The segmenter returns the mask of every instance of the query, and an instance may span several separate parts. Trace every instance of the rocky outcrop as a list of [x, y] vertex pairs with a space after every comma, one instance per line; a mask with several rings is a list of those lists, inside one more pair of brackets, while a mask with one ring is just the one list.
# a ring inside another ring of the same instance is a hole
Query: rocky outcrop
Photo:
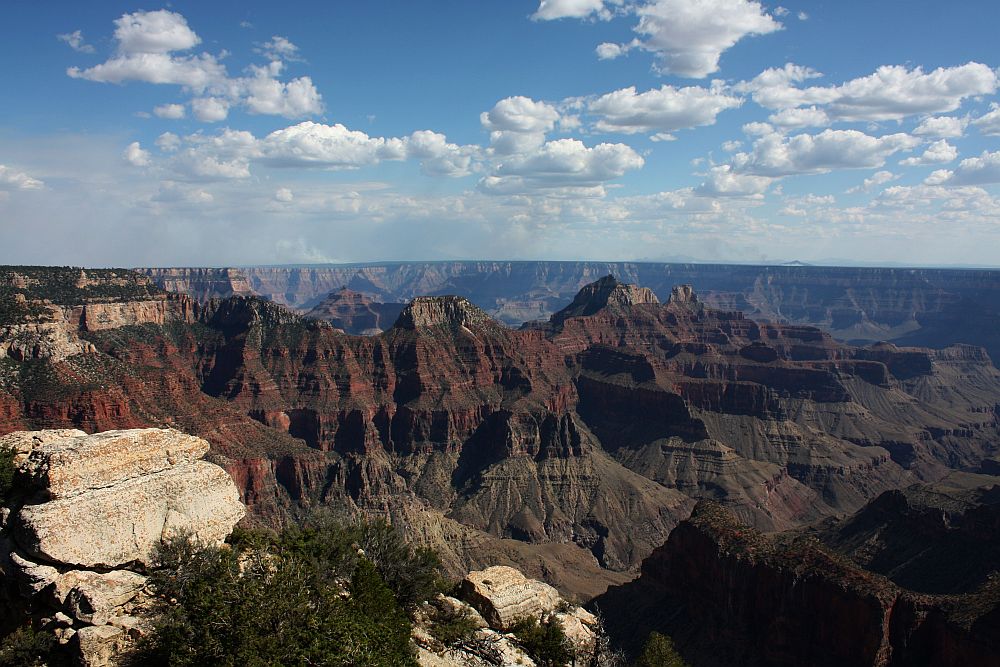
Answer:
[[[527, 578], [517, 569], [504, 566], [494, 566], [469, 573], [459, 586], [458, 598], [440, 596], [418, 611], [413, 638], [418, 648], [418, 661], [422, 667], [458, 667], [498, 665], [536, 665], [520, 645], [517, 637], [510, 632], [518, 621], [533, 620], [545, 623], [560, 623], [574, 657], [574, 664], [597, 664], [600, 629], [597, 617], [588, 611], [563, 599], [554, 588], [539, 581]], [[475, 629], [465, 637], [447, 646], [435, 638], [434, 623], [462, 616]]]
[[462, 596], [485, 617], [492, 627], [506, 631], [517, 621], [524, 618], [540, 618], [554, 611], [561, 599], [557, 590], [544, 583], [528, 579], [516, 569], [504, 566], [494, 566], [481, 571], [472, 572], [462, 581], [461, 588]]
[[482, 310], [463, 297], [453, 296], [444, 296], [440, 297], [419, 297], [411, 301], [402, 311], [393, 327], [410, 330], [429, 327], [474, 328], [485, 326], [496, 328], [496, 323]]
[[406, 305], [401, 303], [380, 303], [363, 294], [344, 287], [328, 294], [323, 300], [305, 313], [307, 318], [325, 321], [349, 334], [356, 335], [375, 335], [389, 328], [395, 322]]
[[221, 543], [246, 512], [233, 481], [223, 469], [200, 459], [210, 448], [204, 440], [169, 429], [141, 429], [88, 435], [76, 430], [17, 432], [0, 437], [0, 447], [15, 450], [14, 492], [5, 500], [0, 549], [0, 568], [7, 582], [16, 586], [9, 605], [36, 618], [42, 626], [54, 630], [61, 643], [73, 645], [80, 663], [86, 667], [109, 666], [114, 655], [149, 628], [144, 610], [148, 599], [143, 566], [150, 564], [158, 545], [172, 536], [189, 536], [206, 543]]
[[1000, 587], [993, 581], [975, 593], [957, 596], [927, 596], [904, 589], [819, 544], [815, 539], [792, 534], [766, 536], [744, 525], [718, 504], [700, 502], [688, 520], [678, 525], [666, 543], [643, 562], [641, 578], [595, 599], [593, 604], [605, 612], [612, 635], [636, 648], [652, 629], [672, 635], [684, 654], [696, 664], [708, 667], [727, 665], [906, 667], [922, 665], [969, 666], [995, 665], [1000, 658]]

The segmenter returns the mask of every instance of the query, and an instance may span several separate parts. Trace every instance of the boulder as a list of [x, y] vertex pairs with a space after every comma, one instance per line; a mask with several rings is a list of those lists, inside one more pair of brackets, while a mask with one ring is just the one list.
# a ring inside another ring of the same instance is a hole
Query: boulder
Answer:
[[34, 446], [23, 463], [19, 467], [20, 473], [30, 478], [34, 484], [43, 488], [51, 499], [68, 498], [90, 490], [108, 487], [124, 481], [162, 471], [181, 464], [200, 460], [209, 450], [209, 442], [171, 429], [150, 428], [111, 431], [90, 435], [77, 431], [70, 431], [68, 437], [47, 436], [46, 441]]
[[74, 571], [62, 576], [64, 585], [72, 582], [73, 586], [65, 600], [65, 605], [74, 618], [84, 623], [95, 625], [104, 625], [110, 623], [114, 617], [120, 616], [122, 607], [136, 597], [145, 586], [146, 577], [126, 570], [103, 573], [84, 571]]
[[186, 533], [202, 541], [213, 543], [223, 541], [246, 512], [232, 479], [222, 468], [204, 461], [195, 461], [75, 496], [22, 507], [16, 519], [15, 539], [24, 550], [41, 559], [84, 568], [115, 568], [130, 562], [149, 563], [156, 546], [165, 538]]
[[557, 590], [548, 584], [529, 579], [516, 569], [505, 566], [493, 566], [484, 570], [471, 572], [461, 583], [462, 597], [481, 613], [493, 629], [508, 630], [517, 620], [530, 617], [538, 619], [553, 612], [562, 601]]
[[125, 634], [123, 628], [107, 625], [89, 626], [79, 629], [73, 637], [76, 641], [80, 662], [83, 667], [110, 667], [114, 658], [124, 645]]

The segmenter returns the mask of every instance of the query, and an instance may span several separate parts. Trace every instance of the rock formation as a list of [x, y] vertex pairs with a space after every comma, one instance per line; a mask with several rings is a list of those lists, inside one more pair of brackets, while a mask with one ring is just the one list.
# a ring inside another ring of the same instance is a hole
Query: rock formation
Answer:
[[4, 501], [0, 556], [0, 567], [7, 583], [18, 588], [8, 594], [10, 607], [43, 619], [41, 624], [54, 630], [61, 643], [72, 643], [84, 667], [108, 666], [113, 655], [144, 631], [149, 623], [143, 615], [146, 579], [142, 572], [163, 540], [186, 534], [206, 543], [221, 543], [245, 513], [236, 487], [223, 469], [200, 459], [210, 449], [207, 441], [169, 429], [138, 429], [89, 435], [79, 430], [20, 431], [0, 437], [0, 448], [15, 450], [15, 491]]
[[[980, 589], [964, 594], [930, 596], [906, 589], [820, 544], [815, 538], [795, 533], [764, 535], [742, 523], [718, 504], [703, 502], [672, 533], [667, 542], [644, 560], [641, 577], [598, 598], [591, 603], [606, 614], [612, 635], [635, 651], [651, 630], [669, 633], [694, 663], [708, 667], [730, 665], [901, 667], [928, 665], [977, 667], [997, 664], [1000, 657], [1000, 580], [987, 581]], [[859, 517], [877, 510], [866, 508]]]
[[307, 318], [325, 321], [349, 334], [356, 335], [376, 335], [391, 327], [407, 304], [400, 303], [380, 303], [359, 292], [344, 288], [331, 292], [321, 301], [304, 314]]
[[[938, 351], [885, 344], [864, 348], [844, 345], [814, 327], [753, 321], [737, 311], [715, 309], [683, 287], [669, 303], [659, 303], [649, 291], [606, 277], [581, 291], [566, 310], [522, 330], [505, 329], [463, 296], [414, 299], [389, 330], [377, 336], [353, 337], [257, 297], [237, 296], [178, 311], [173, 320], [89, 331], [76, 324], [74, 334], [97, 350], [56, 361], [34, 359], [0, 366], [0, 431], [77, 425], [87, 431], [172, 425], [205, 438], [257, 518], [276, 525], [320, 505], [399, 520], [414, 540], [437, 547], [454, 575], [494, 564], [511, 564], [566, 591], [589, 596], [625, 579], [701, 498], [722, 502], [741, 518], [766, 531], [794, 528], [832, 514], [856, 511], [880, 493], [921, 480], [938, 480], [954, 468], [976, 468], [997, 453], [1000, 375], [981, 348], [958, 346]], [[68, 307], [93, 295], [60, 296]], [[32, 295], [60, 293], [39, 282]]]
[[293, 308], [309, 308], [333, 290], [346, 286], [384, 302], [405, 302], [417, 296], [436, 294], [460, 294], [503, 322], [516, 327], [528, 320], [544, 320], [562, 308], [582, 287], [612, 273], [624, 282], [647, 286], [664, 302], [678, 283], [695, 285], [705, 305], [724, 310], [739, 310], [756, 319], [821, 327], [841, 340], [866, 341], [894, 340], [900, 344], [939, 348], [962, 342], [985, 347], [992, 357], [1000, 359], [1000, 336], [994, 322], [1000, 314], [1000, 273], [992, 270], [785, 266], [617, 262], [480, 262], [423, 262], [314, 267], [259, 267], [211, 269], [142, 269], [162, 287], [186, 293], [200, 300], [253, 293]]
[[[441, 596], [419, 612], [413, 636], [418, 648], [418, 659], [422, 667], [475, 667], [491, 665], [536, 665], [518, 644], [517, 637], [509, 632], [518, 621], [535, 620], [542, 622], [559, 622], [575, 657], [575, 664], [602, 664], [594, 661], [598, 645], [598, 620], [592, 613], [563, 599], [554, 588], [542, 582], [530, 579], [512, 567], [494, 566], [467, 574], [459, 586], [459, 599]], [[452, 646], [443, 646], [434, 636], [431, 620], [442, 615], [465, 615], [477, 629], [470, 637]]]

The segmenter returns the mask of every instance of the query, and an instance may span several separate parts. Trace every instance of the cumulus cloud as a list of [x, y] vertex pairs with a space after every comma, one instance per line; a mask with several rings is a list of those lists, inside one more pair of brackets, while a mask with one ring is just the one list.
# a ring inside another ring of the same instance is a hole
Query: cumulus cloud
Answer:
[[830, 124], [830, 119], [826, 112], [814, 106], [806, 108], [787, 108], [770, 115], [768, 119], [771, 124], [780, 128], [786, 129], [810, 127], [823, 127]]
[[600, 118], [595, 126], [599, 131], [631, 134], [642, 132], [672, 132], [677, 130], [714, 124], [720, 112], [740, 106], [742, 99], [724, 93], [720, 87], [707, 88], [691, 87], [676, 88], [667, 84], [658, 88], [637, 94], [635, 87], [624, 88], [601, 96], [589, 103], [586, 110]]
[[880, 185], [887, 183], [899, 178], [900, 177], [887, 170], [882, 170], [875, 173], [870, 177], [865, 179], [861, 185], [852, 188], [847, 191], [848, 195], [860, 192], [869, 192]]
[[158, 117], [168, 119], [179, 119], [184, 118], [186, 112], [184, 105], [178, 104], [165, 104], [154, 108], [153, 113]]
[[249, 66], [247, 76], [231, 78], [217, 56], [207, 53], [184, 55], [179, 53], [197, 46], [201, 41], [182, 15], [165, 10], [150, 12], [140, 11], [124, 15], [115, 22], [116, 53], [104, 62], [86, 69], [72, 67], [67, 70], [68, 76], [97, 82], [121, 84], [132, 81], [180, 86], [197, 97], [215, 100], [192, 105], [195, 117], [205, 122], [224, 120], [231, 106], [242, 105], [251, 113], [277, 115], [289, 118], [300, 118], [321, 113], [323, 109], [322, 98], [308, 75], [285, 82], [277, 80], [284, 66], [280, 58], [297, 59], [298, 48], [283, 37], [275, 36], [262, 47], [271, 61], [267, 66]]
[[963, 136], [965, 129], [969, 122], [968, 118], [962, 118], [946, 116], [932, 116], [923, 119], [911, 133], [917, 136], [923, 136], [939, 138], [959, 138]]
[[972, 125], [976, 127], [980, 133], [989, 136], [1000, 136], [1000, 105], [993, 103], [990, 106], [990, 111], [972, 122]]
[[654, 0], [634, 8], [640, 20], [635, 29], [642, 41], [642, 48], [657, 55], [657, 68], [662, 72], [687, 77], [702, 78], [718, 70], [722, 53], [747, 36], [768, 34], [781, 29], [781, 25], [768, 15], [760, 3], [752, 0]]
[[735, 86], [736, 91], [749, 92], [759, 105], [773, 109], [791, 109], [808, 105], [820, 106], [833, 121], [872, 121], [899, 120], [912, 115], [948, 112], [956, 110], [965, 98], [994, 93], [1000, 84], [996, 71], [987, 66], [973, 61], [961, 66], [939, 68], [927, 73], [918, 67], [912, 69], [902, 66], [881, 66], [871, 75], [851, 80], [838, 86], [801, 86], [795, 85], [821, 75], [813, 70], [792, 64], [766, 70], [749, 82], [741, 82]]
[[958, 156], [958, 152], [957, 148], [951, 145], [946, 140], [942, 139], [930, 144], [922, 155], [903, 159], [899, 164], [903, 166], [918, 166], [947, 163], [955, 160]]
[[57, 35], [57, 39], [66, 43], [75, 51], [83, 53], [94, 53], [96, 49], [91, 45], [86, 43], [81, 30], [77, 30], [71, 33], [61, 34]]
[[920, 144], [920, 140], [903, 133], [874, 137], [856, 130], [833, 130], [827, 129], [815, 135], [803, 134], [787, 137], [774, 133], [762, 136], [754, 142], [752, 150], [734, 155], [731, 163], [735, 172], [775, 177], [797, 174], [822, 173], [838, 169], [880, 168], [889, 156], [900, 151], [911, 149]]
[[[491, 110], [480, 114], [480, 122], [484, 128], [491, 131], [491, 144], [497, 155], [508, 155], [530, 151], [538, 148], [544, 143], [546, 134], [554, 129], [556, 123], [563, 121], [560, 113], [553, 105], [522, 96], [507, 97], [497, 102]], [[574, 118], [575, 123], [580, 122]]]
[[[445, 135], [425, 130], [400, 138], [373, 137], [363, 132], [349, 129], [341, 124], [329, 125], [308, 121], [277, 130], [261, 138], [245, 131], [226, 129], [213, 137], [197, 133], [180, 140], [176, 135], [163, 136], [156, 142], [164, 153], [176, 152], [165, 164], [181, 179], [207, 181], [249, 178], [253, 164], [258, 163], [277, 168], [311, 168], [331, 170], [356, 169], [389, 160], [398, 161], [410, 159], [418, 161], [423, 171], [431, 175], [457, 177], [468, 175], [476, 169], [480, 153], [479, 146], [461, 146], [448, 142]], [[183, 142], [185, 147], [177, 153]]]
[[609, 11], [605, 8], [604, 0], [541, 0], [539, 7], [532, 16], [532, 20], [552, 20], [564, 18], [584, 18], [595, 16], [606, 19], [610, 17]]
[[768, 34], [781, 29], [781, 25], [755, 0], [646, 0], [642, 2], [624, 3], [620, 0], [543, 0], [532, 18], [536, 20], [549, 20], [562, 18], [609, 19], [615, 14], [608, 5], [620, 6], [619, 12], [635, 14], [639, 19], [633, 30], [639, 36], [626, 44], [603, 43], [595, 48], [599, 59], [613, 59], [635, 48], [653, 53], [656, 59], [654, 68], [661, 73], [693, 78], [702, 78], [718, 70], [721, 54], [747, 36]]
[[206, 122], [218, 122], [226, 119], [229, 111], [229, 102], [225, 99], [214, 97], [207, 97], [205, 98], [196, 98], [191, 101], [192, 111], [194, 115], [199, 121]]
[[267, 67], [250, 67], [253, 76], [240, 80], [241, 86], [245, 91], [245, 104], [250, 112], [258, 114], [280, 115], [289, 118], [298, 118], [321, 113], [323, 109], [322, 100], [310, 77], [305, 76], [294, 79], [286, 83], [274, 78], [281, 71], [280, 63], [273, 62]]
[[642, 168], [644, 159], [628, 145], [604, 143], [589, 148], [577, 139], [561, 139], [547, 142], [532, 153], [514, 156], [498, 164], [491, 174], [481, 179], [479, 186], [485, 193], [506, 194], [538, 190], [572, 189], [577, 192], [587, 191], [591, 194], [603, 194], [603, 185], [607, 182], [622, 176], [628, 171]]
[[126, 149], [123, 154], [124, 160], [130, 164], [137, 167], [143, 167], [148, 166], [151, 162], [151, 157], [150, 153], [142, 148], [139, 142], [132, 142]]
[[164, 132], [156, 139], [155, 144], [162, 152], [173, 152], [179, 149], [181, 145], [181, 140], [179, 136], [170, 132]]
[[42, 181], [32, 177], [26, 173], [0, 164], [0, 191], [7, 192], [17, 190], [36, 190], [40, 189], [45, 185]]
[[1000, 183], [1000, 151], [994, 152], [984, 151], [980, 156], [963, 159], [954, 171], [942, 170], [935, 171], [925, 182], [935, 185], [941, 184], [948, 185], [980, 185]]
[[731, 165], [717, 165], [711, 168], [705, 180], [695, 191], [698, 195], [716, 197], [762, 197], [772, 182], [774, 178], [749, 174], [735, 173]]
[[274, 199], [277, 201], [283, 203], [289, 203], [294, 200], [294, 196], [292, 192], [289, 188], [280, 188], [275, 192]]
[[300, 61], [299, 48], [285, 37], [274, 35], [269, 41], [265, 42], [258, 47], [256, 51], [264, 55], [273, 61], [279, 60], [289, 62]]

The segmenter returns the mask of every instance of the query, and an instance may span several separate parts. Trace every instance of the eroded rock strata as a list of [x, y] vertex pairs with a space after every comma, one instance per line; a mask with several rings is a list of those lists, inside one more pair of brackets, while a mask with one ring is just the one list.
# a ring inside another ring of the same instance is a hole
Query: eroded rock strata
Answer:
[[[669, 539], [643, 562], [641, 577], [626, 585], [612, 588], [591, 603], [609, 618], [609, 628], [615, 639], [635, 652], [652, 629], [672, 635], [689, 661], [701, 667], [730, 665], [904, 667], [923, 665], [977, 667], [997, 664], [1000, 659], [1000, 581], [993, 578], [965, 593], [930, 595], [902, 587], [809, 536], [794, 532], [765, 535], [738, 521], [730, 512], [715, 503], [703, 502], [671, 534]], [[877, 512], [887, 524], [914, 525], [894, 498], [880, 498], [843, 524], [848, 533]], [[967, 563], [959, 556], [950, 565], [960, 569]], [[995, 526], [983, 546], [997, 539]]]
[[[814, 327], [756, 322], [736, 310], [715, 310], [689, 287], [670, 290], [664, 304], [647, 290], [602, 277], [548, 321], [511, 331], [464, 297], [418, 298], [380, 335], [354, 337], [255, 297], [237, 296], [200, 304], [184, 296], [166, 296], [137, 276], [144, 295], [118, 299], [123, 306], [137, 299], [177, 304], [169, 318], [143, 308], [120, 326], [93, 329], [63, 318], [66, 333], [93, 347], [63, 357], [4, 361], [0, 405], [0, 429], [76, 426], [87, 431], [171, 424], [211, 442], [210, 458], [228, 470], [256, 519], [275, 524], [322, 504], [392, 518], [418, 540], [438, 547], [453, 574], [504, 563], [584, 597], [625, 579], [701, 499], [713, 499], [761, 530], [786, 529], [835, 513], [855, 511], [883, 491], [944, 476], [952, 468], [975, 468], [996, 454], [1000, 376], [981, 347], [957, 346], [938, 351], [885, 344], [865, 348], [843, 345]], [[28, 303], [45, 301], [46, 285], [12, 289]], [[60, 299], [73, 308], [86, 307], [95, 297], [72, 290]]]

